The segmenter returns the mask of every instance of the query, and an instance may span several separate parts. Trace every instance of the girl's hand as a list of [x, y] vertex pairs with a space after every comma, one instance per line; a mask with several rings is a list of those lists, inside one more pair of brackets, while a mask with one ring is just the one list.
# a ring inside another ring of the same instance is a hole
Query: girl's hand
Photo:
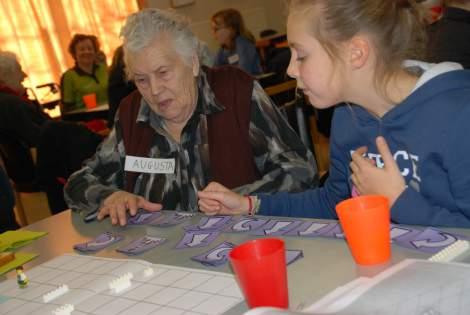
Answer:
[[249, 203], [248, 198], [233, 192], [219, 183], [212, 182], [202, 191], [198, 192], [199, 200], [199, 209], [203, 212], [208, 215], [224, 214], [229, 215], [245, 214], [248, 213], [249, 207]]
[[367, 150], [366, 146], [358, 149], [353, 153], [350, 165], [352, 172], [352, 181], [361, 195], [364, 194], [376, 194], [388, 197], [391, 206], [406, 188], [406, 184], [404, 179], [396, 162], [393, 157], [385, 140], [383, 137], [377, 137], [376, 142], [377, 148], [382, 157], [384, 164], [384, 168], [382, 169], [377, 167], [368, 159], [362, 156]]

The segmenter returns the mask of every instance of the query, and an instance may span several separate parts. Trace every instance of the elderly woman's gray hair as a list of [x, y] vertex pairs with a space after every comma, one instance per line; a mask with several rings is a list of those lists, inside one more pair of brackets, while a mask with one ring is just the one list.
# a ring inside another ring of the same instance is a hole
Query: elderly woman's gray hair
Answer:
[[13, 52], [5, 51], [0, 51], [0, 82], [5, 83], [9, 83], [10, 79], [15, 72], [16, 71], [18, 71], [18, 67], [19, 63], [17, 57]]
[[173, 41], [175, 50], [183, 59], [186, 64], [191, 65], [193, 56], [198, 54], [198, 40], [190, 29], [188, 21], [185, 17], [173, 12], [152, 8], [142, 10], [131, 15], [127, 18], [126, 23], [121, 30], [120, 35], [124, 41], [123, 47], [124, 51], [124, 57], [126, 65], [130, 64], [128, 58], [130, 54], [136, 53], [150, 45], [153, 40], [163, 34], [167, 34]]

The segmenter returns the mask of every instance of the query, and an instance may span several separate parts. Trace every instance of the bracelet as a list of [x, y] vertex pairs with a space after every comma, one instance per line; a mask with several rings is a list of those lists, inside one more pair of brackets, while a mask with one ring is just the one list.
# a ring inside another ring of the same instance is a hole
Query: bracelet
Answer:
[[261, 203], [261, 200], [256, 196], [244, 196], [248, 198], [249, 207], [248, 211], [248, 215], [250, 216], [254, 216], [258, 211], [260, 207]]
[[257, 196], [253, 196], [254, 200], [254, 206], [253, 208], [252, 215], [256, 215], [258, 212], [261, 206], [261, 199]]
[[248, 215], [251, 216], [252, 214], [253, 204], [252, 206], [252, 201], [251, 197], [247, 195], [248, 196], [245, 196], [248, 200], [249, 205], [248, 210]]

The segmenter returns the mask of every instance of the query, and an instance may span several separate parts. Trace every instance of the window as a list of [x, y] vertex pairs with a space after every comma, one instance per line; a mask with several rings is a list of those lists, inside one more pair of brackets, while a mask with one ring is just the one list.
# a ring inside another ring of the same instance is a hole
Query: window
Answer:
[[79, 33], [96, 35], [100, 42], [101, 49], [107, 57], [108, 66], [110, 64], [114, 50], [120, 45], [119, 32], [128, 15], [138, 10], [137, 1], [121, 0], [31, 0], [0, 0], [0, 45], [1, 49], [16, 52], [23, 69], [29, 76], [24, 85], [34, 88], [38, 85], [51, 82], [59, 82], [61, 74], [74, 65], [73, 59], [67, 51], [69, 42], [74, 34]]

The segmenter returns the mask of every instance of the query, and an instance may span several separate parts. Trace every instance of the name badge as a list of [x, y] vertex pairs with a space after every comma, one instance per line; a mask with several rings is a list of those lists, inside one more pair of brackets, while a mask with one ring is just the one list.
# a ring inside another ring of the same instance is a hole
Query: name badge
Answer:
[[236, 55], [232, 55], [228, 57], [228, 60], [229, 64], [234, 64], [238, 63], [239, 59], [239, 58], [238, 54], [234, 54]]
[[175, 159], [161, 159], [147, 158], [132, 156], [126, 156], [125, 161], [125, 171], [137, 172], [141, 173], [160, 174], [173, 174], [175, 171]]

